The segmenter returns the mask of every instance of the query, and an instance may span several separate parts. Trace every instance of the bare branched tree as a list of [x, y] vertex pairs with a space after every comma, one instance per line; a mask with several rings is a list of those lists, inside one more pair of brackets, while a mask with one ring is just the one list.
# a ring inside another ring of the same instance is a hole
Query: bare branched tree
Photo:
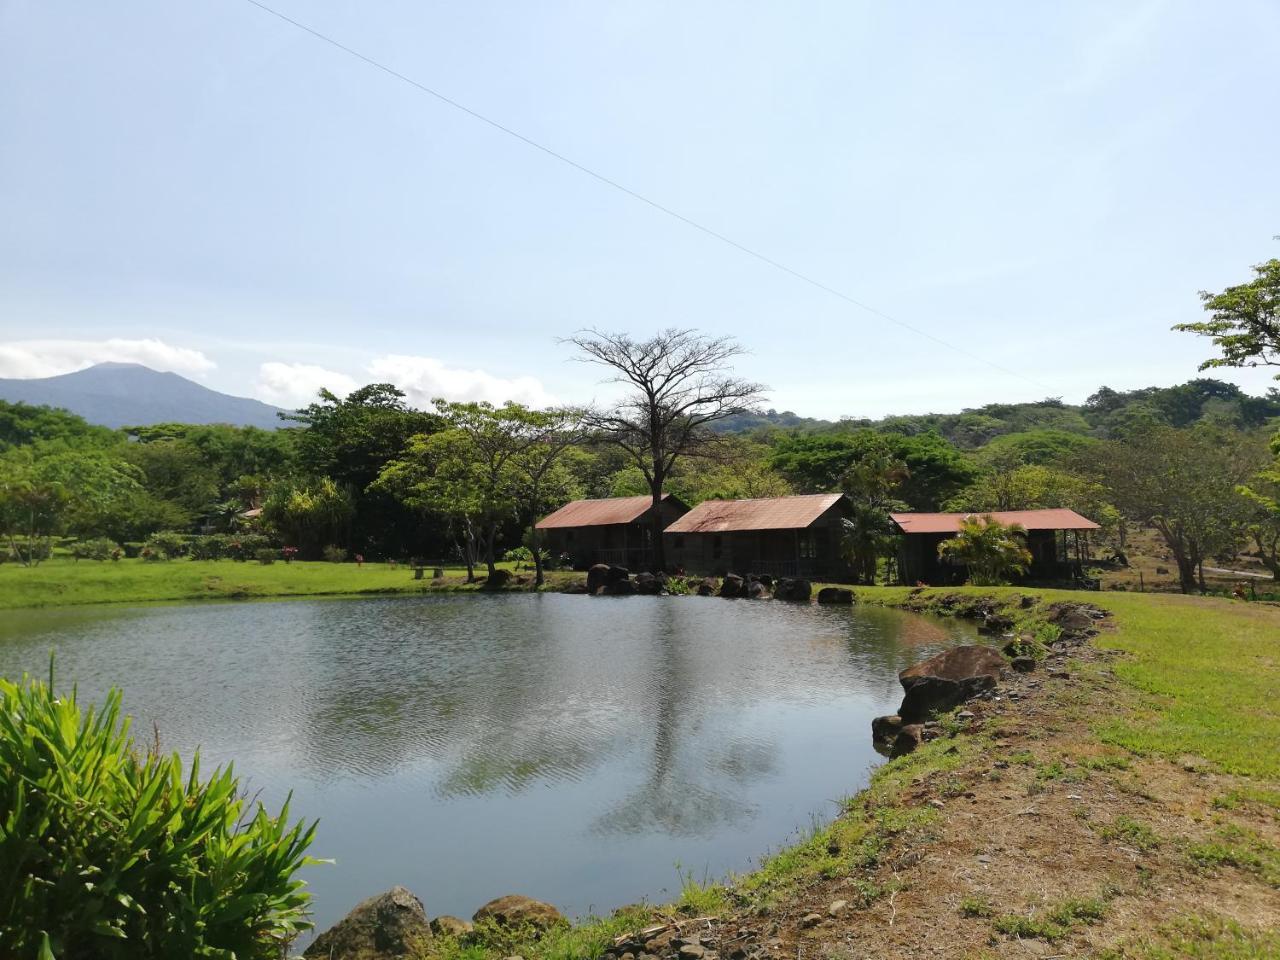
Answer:
[[667, 329], [642, 342], [622, 333], [606, 333], [589, 328], [566, 340], [581, 352], [579, 359], [609, 367], [613, 372], [606, 382], [622, 383], [630, 390], [612, 411], [592, 410], [584, 420], [600, 439], [624, 450], [645, 476], [653, 501], [651, 534], [655, 570], [665, 566], [662, 530], [661, 503], [667, 479], [679, 458], [704, 454], [716, 444], [711, 425], [732, 415], [756, 408], [762, 399], [763, 385], [731, 377], [730, 361], [746, 352], [731, 337], [710, 337], [687, 329]]

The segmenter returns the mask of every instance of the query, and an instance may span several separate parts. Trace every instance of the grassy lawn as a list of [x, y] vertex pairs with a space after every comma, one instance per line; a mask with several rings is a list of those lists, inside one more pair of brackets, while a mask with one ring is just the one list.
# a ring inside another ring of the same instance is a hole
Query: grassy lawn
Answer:
[[[926, 591], [919, 596], [936, 598], [952, 594], [990, 596], [1006, 600], [1031, 592], [1046, 602], [1087, 602], [1113, 612], [1116, 629], [1097, 638], [1096, 645], [1129, 654], [1115, 662], [1114, 672], [1148, 696], [1122, 714], [1098, 720], [1102, 738], [1136, 752], [1204, 758], [1229, 773], [1280, 779], [1280, 605], [1171, 594], [1061, 591], [969, 587]], [[911, 588], [858, 588], [859, 601], [899, 606], [909, 598]]]
[[[409, 593], [477, 588], [466, 585], [464, 568], [447, 568], [444, 581], [423, 580], [414, 580], [413, 568], [402, 565], [307, 562], [262, 564], [255, 562], [177, 560], [151, 563], [133, 559], [114, 562], [78, 561], [56, 558], [30, 569], [10, 562], [0, 566], [0, 609], [119, 602], [171, 601], [213, 599], [240, 599], [320, 595]], [[520, 573], [532, 577], [531, 570]]]

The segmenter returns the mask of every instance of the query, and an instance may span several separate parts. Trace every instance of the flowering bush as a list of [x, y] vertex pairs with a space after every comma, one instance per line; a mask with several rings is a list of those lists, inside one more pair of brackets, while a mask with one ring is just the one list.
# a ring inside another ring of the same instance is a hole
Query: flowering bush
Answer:
[[97, 538], [86, 540], [77, 541], [71, 545], [70, 551], [76, 560], [85, 559], [104, 561], [110, 558], [114, 558], [113, 554], [120, 552], [119, 546], [108, 538]]

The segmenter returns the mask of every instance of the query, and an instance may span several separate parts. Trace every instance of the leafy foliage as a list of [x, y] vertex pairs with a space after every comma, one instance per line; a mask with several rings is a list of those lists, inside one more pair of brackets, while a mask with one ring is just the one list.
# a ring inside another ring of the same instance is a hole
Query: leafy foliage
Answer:
[[1203, 363], [1200, 368], [1231, 367], [1280, 366], [1280, 259], [1273, 258], [1254, 267], [1254, 280], [1229, 287], [1219, 293], [1201, 292], [1204, 308], [1210, 315], [1209, 320], [1176, 325], [1173, 329], [1209, 337], [1222, 354]]
[[155, 958], [181, 957], [278, 958], [296, 934], [309, 927], [306, 912], [309, 897], [294, 872], [313, 861], [305, 855], [315, 827], [288, 823], [288, 805], [274, 818], [260, 806], [248, 812], [230, 767], [202, 782], [197, 757], [185, 777], [179, 757], [139, 752], [128, 736], [129, 720], [121, 716], [119, 691], [110, 692], [101, 710], [82, 711], [75, 694], [55, 696], [51, 685], [26, 678], [19, 684], [0, 678], [0, 948], [6, 956], [44, 960], [48, 957]]
[[1010, 575], [1024, 573], [1032, 559], [1020, 535], [1026, 533], [1021, 526], [1002, 524], [988, 516], [963, 518], [957, 535], [941, 542], [938, 547], [939, 558], [966, 567], [969, 573], [969, 582], [976, 586], [990, 586], [1006, 583]]
[[1117, 507], [1129, 518], [1153, 526], [1160, 534], [1177, 564], [1182, 591], [1194, 590], [1205, 560], [1235, 547], [1243, 531], [1245, 507], [1237, 488], [1258, 471], [1263, 456], [1260, 445], [1247, 437], [1202, 425], [1185, 431], [1163, 426], [1152, 428], [1126, 440], [1110, 442], [1100, 449], [1096, 464], [1100, 479], [1106, 484]]

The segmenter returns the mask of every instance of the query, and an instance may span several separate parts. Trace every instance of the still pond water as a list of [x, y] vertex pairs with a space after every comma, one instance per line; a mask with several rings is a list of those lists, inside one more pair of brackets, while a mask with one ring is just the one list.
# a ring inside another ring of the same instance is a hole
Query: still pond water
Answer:
[[240, 775], [274, 809], [292, 789], [295, 815], [322, 821], [312, 853], [338, 862], [307, 871], [321, 930], [358, 901], [399, 882], [418, 893], [430, 913], [468, 916], [483, 902], [511, 891], [546, 899], [573, 916], [679, 893], [678, 865], [701, 880], [744, 869], [835, 810], [834, 800], [862, 786], [874, 762], [868, 721], [897, 707], [897, 671], [960, 636], [963, 627], [889, 610], [830, 608], [687, 597], [604, 599], [549, 594], [274, 602], [243, 604], [7, 611], [0, 620], [0, 675], [46, 674], [50, 650], [56, 649], [59, 687], [79, 683], [83, 703], [119, 684], [139, 738], [149, 740], [154, 723], [167, 750], [201, 751], [204, 764], [234, 762]]

